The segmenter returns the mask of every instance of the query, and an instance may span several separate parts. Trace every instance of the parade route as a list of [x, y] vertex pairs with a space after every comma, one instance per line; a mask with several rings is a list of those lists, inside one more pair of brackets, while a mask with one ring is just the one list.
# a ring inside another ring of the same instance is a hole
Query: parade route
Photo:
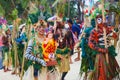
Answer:
[[0, 0], [0, 80], [120, 80], [120, 0]]
[[[71, 69], [65, 78], [65, 80], [80, 80], [79, 77], [80, 79], [79, 73], [80, 65], [81, 61], [76, 61], [78, 62], [72, 62], [74, 63], [70, 65]], [[11, 72], [6, 72], [6, 73], [2, 71], [4, 70], [0, 70], [0, 80], [19, 80], [19, 76], [17, 75], [11, 75]], [[120, 64], [120, 52], [117, 57], [116, 56], [117, 62], [119, 62], [119, 66]], [[72, 57], [73, 61], [77, 56], [77, 54], [74, 54]], [[81, 80], [83, 80], [82, 77]]]
[[[72, 62], [74, 63], [70, 65], [71, 69], [65, 78], [65, 80], [79, 80], [79, 73], [80, 65], [80, 61], [76, 61], [78, 62]], [[20, 80], [18, 75], [11, 75], [11, 71], [9, 72], [5, 72], [2, 70], [0, 70], [0, 80]], [[74, 54], [72, 57], [73, 61], [77, 56], [77, 54]]]

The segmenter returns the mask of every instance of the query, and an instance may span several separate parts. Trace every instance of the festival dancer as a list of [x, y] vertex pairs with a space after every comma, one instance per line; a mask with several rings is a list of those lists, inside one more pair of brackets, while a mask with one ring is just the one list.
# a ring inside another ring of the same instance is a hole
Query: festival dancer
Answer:
[[[80, 28], [74, 24], [73, 23], [73, 22], [70, 18], [67, 22], [69, 26], [69, 30], [71, 31], [72, 35], [72, 41], [71, 39], [72, 45], [70, 46], [71, 50], [71, 56], [73, 55], [74, 51], [74, 46], [78, 41], [79, 43], [78, 36], [80, 32]], [[73, 63], [71, 58], [70, 56], [70, 63], [72, 64]], [[78, 52], [78, 54], [79, 54], [79, 53]], [[79, 59], [78, 58], [78, 60], [79, 60]], [[77, 60], [76, 59], [76, 61], [77, 61]]]
[[[8, 63], [6, 59], [6, 62], [4, 58], [6, 57], [4, 57], [5, 55], [4, 56], [5, 52], [4, 54], [5, 49], [4, 51], [5, 47], [7, 47], [6, 52], [8, 52], [8, 46], [9, 48], [8, 44], [9, 46], [8, 42], [7, 31], [8, 33], [7, 29], [8, 31], [7, 25], [6, 27], [7, 21], [3, 18], [5, 17], [0, 17], [0, 69], [3, 69], [3, 67], [5, 72], [8, 71], [8, 68], [5, 69], [4, 65], [5, 66], [4, 62]], [[4, 61], [3, 62], [3, 60], [4, 60]]]
[[64, 22], [62, 25], [62, 22], [58, 22], [57, 24], [56, 33], [55, 31], [56, 36], [55, 34], [56, 38], [57, 42], [58, 42], [58, 46], [56, 52], [58, 59], [57, 57], [59, 68], [60, 73], [62, 73], [61, 80], [65, 80], [65, 77], [70, 69], [70, 61], [69, 63], [70, 55], [70, 50], [71, 52], [70, 45], [72, 33], [69, 31], [65, 30], [64, 26]]
[[4, 44], [3, 43], [3, 39], [2, 39], [4, 35], [3, 34], [2, 25], [0, 25], [0, 69], [3, 69], [3, 48]]
[[34, 80], [38, 80], [38, 76], [39, 78], [38, 73], [40, 70], [41, 72], [42, 66], [46, 66], [46, 62], [43, 60], [42, 49], [42, 42], [43, 42], [45, 37], [44, 34], [45, 33], [44, 29], [46, 26], [44, 21], [43, 20], [39, 20], [37, 24], [34, 24], [34, 28], [32, 30], [32, 39], [29, 40], [31, 41], [29, 41], [27, 49], [25, 55], [24, 54], [25, 58], [29, 59], [28, 60], [24, 62], [26, 63], [25, 69], [26, 69], [31, 65], [35, 66], [34, 67], [34, 71], [33, 76], [34, 74]]
[[92, 80], [111, 80], [119, 75], [119, 67], [117, 62], [115, 58], [115, 57], [117, 54], [115, 52], [115, 48], [111, 45], [109, 37], [117, 38], [115, 37], [117, 37], [114, 31], [113, 32], [114, 28], [112, 27], [107, 27], [106, 24], [103, 23], [102, 17], [103, 16], [99, 15], [96, 17], [97, 27], [93, 29], [90, 35], [88, 43], [89, 47], [94, 50], [93, 55], [95, 55], [96, 58], [95, 61], [94, 71], [92, 76]]
[[82, 38], [79, 46], [81, 47], [82, 53], [81, 58], [82, 56], [80, 71], [80, 72], [82, 76], [84, 72], [85, 74], [84, 79], [87, 80], [85, 79], [89, 79], [90, 74], [88, 73], [91, 73], [93, 71], [94, 67], [95, 56], [92, 55], [93, 51], [88, 45], [88, 40], [90, 35], [90, 31], [91, 32], [94, 27], [95, 29], [95, 19], [92, 19], [91, 21], [91, 25], [89, 24], [90, 22], [88, 19], [88, 17], [85, 17], [84, 24], [84, 28], [85, 28], [83, 33], [81, 34]]
[[11, 48], [11, 32], [9, 28], [8, 29], [7, 25], [2, 26], [4, 27], [4, 35], [3, 40], [4, 48], [3, 46], [4, 59], [4, 72], [11, 71], [9, 68], [10, 68], [12, 62], [11, 57], [11, 52], [10, 54]]
[[[54, 78], [54, 80], [56, 80], [56, 76], [54, 74], [51, 73], [54, 72], [56, 63], [57, 64], [57, 62], [55, 58], [55, 52], [57, 48], [57, 43], [54, 38], [53, 30], [51, 30], [47, 32], [45, 40], [43, 41], [43, 43], [42, 43], [42, 49], [43, 49], [43, 52], [42, 53], [43, 53], [43, 57], [47, 64], [47, 67], [46, 67], [47, 68], [47, 77], [46, 80], [53, 80], [53, 78]], [[53, 71], [51, 72], [51, 71]], [[54, 64], [55, 63], [55, 64]], [[54, 77], [53, 77], [54, 76]]]

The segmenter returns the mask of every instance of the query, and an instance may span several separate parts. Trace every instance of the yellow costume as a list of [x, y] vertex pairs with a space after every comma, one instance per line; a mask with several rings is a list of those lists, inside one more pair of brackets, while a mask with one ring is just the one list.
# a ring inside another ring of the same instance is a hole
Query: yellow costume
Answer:
[[45, 61], [51, 61], [49, 60], [54, 59], [55, 52], [57, 47], [56, 42], [54, 39], [52, 39], [48, 41], [48, 43], [43, 42], [42, 45], [43, 53], [43, 57]]

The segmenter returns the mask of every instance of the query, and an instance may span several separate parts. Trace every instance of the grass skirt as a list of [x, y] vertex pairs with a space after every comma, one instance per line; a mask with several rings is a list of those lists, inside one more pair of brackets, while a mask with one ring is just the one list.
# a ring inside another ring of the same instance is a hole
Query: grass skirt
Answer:
[[48, 70], [48, 68], [46, 67], [42, 67], [42, 69], [40, 73], [39, 74], [38, 80], [60, 80], [60, 75], [57, 69], [55, 68], [51, 69], [53, 70]]
[[106, 62], [105, 55], [101, 53], [96, 55], [96, 59], [95, 66], [92, 78], [92, 80], [111, 80], [116, 77], [119, 73], [119, 68], [118, 64], [115, 59], [114, 57], [109, 55], [109, 63]]

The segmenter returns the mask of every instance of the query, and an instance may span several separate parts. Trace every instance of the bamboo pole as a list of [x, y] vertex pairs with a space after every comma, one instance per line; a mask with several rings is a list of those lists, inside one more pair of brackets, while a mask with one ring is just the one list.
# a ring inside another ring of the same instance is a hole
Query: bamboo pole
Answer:
[[[103, 23], [105, 22], [105, 18], [104, 11], [105, 13], [104, 4], [104, 0], [101, 1], [102, 5], [102, 11]], [[103, 28], [104, 40], [105, 48], [107, 48], [107, 44], [106, 35], [106, 30], [103, 26]], [[109, 63], [109, 60], [108, 53], [105, 54], [106, 60], [106, 62]]]
[[[104, 39], [105, 43], [104, 41], [105, 44], [105, 48], [107, 48], [107, 44], [106, 35], [106, 30], [103, 26], [103, 29]], [[107, 52], [105, 56], [106, 58], [106, 62], [109, 63], [109, 59], [108, 54]]]
[[[11, 53], [11, 48], [9, 47], [8, 58], [9, 66], [13, 65], [12, 64], [12, 60]], [[10, 47], [11, 43], [11, 35], [8, 40], [9, 45]]]
[[15, 56], [14, 54], [15, 64], [15, 70], [14, 70], [16, 74], [17, 64], [17, 46], [14, 40], [15, 39], [15, 35], [16, 31], [15, 33], [16, 29], [15, 31], [16, 25], [15, 20], [13, 25], [14, 25], [12, 36], [12, 39], [14, 51], [15, 53], [14, 52]]
[[[119, 14], [116, 14], [115, 20], [116, 22], [115, 28], [117, 28], [118, 30], [119, 22]], [[117, 43], [117, 39], [114, 39], [114, 47], [116, 47]], [[119, 35], [118, 33], [117, 35]]]
[[[20, 76], [20, 80], [22, 80], [23, 75], [24, 71], [25, 58], [24, 55], [25, 54], [28, 43], [26, 44], [25, 44], [23, 56], [22, 65], [22, 70]], [[27, 30], [27, 37], [29, 41], [30, 37], [31, 25], [28, 25]]]
[[103, 22], [105, 22], [105, 18], [104, 13], [105, 12], [104, 5], [104, 0], [101, 1], [102, 7], [102, 14]]
[[14, 26], [12, 36], [12, 40], [14, 52], [15, 56], [14, 55], [15, 63], [15, 67], [14, 72], [17, 73], [17, 71], [16, 71], [19, 64], [18, 58], [17, 45], [14, 39], [16, 38], [17, 29], [19, 22], [20, 24], [21, 19], [17, 18], [19, 19], [14, 20], [13, 23]]

